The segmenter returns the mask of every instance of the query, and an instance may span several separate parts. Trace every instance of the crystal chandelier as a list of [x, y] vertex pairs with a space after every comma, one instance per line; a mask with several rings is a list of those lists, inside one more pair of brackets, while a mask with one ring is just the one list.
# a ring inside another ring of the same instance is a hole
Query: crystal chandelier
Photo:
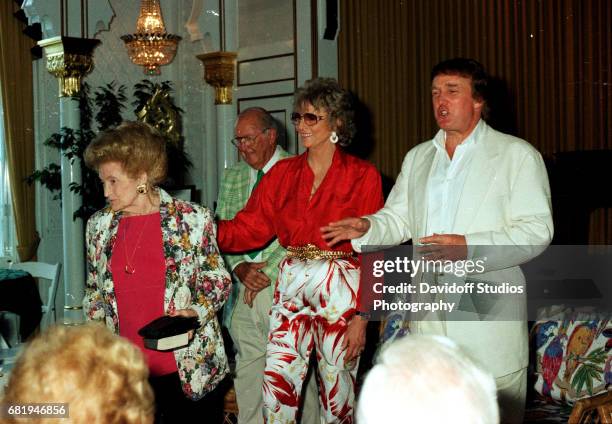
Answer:
[[161, 75], [159, 67], [169, 63], [174, 59], [176, 52], [178, 43], [182, 38], [177, 35], [167, 33], [164, 24], [159, 3], [159, 0], [141, 0], [141, 5], [136, 27], [136, 33], [126, 35], [119, 37], [125, 42], [128, 52], [128, 54], [133, 63], [143, 66], [145, 74], [150, 75]]

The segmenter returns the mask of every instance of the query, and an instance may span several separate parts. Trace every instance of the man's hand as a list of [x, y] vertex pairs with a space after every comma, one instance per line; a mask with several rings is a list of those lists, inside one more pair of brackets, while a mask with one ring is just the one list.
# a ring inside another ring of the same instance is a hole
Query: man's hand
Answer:
[[467, 243], [464, 235], [452, 234], [437, 234], [435, 233], [431, 236], [429, 236], [419, 239], [419, 243], [425, 244], [425, 246], [418, 246], [418, 251], [425, 259], [432, 260], [448, 260], [455, 261], [467, 259]]
[[345, 350], [345, 355], [344, 360], [345, 364], [352, 361], [360, 355], [364, 349], [366, 340], [366, 329], [368, 321], [356, 315], [350, 320], [343, 340], [342, 349]]
[[348, 240], [358, 238], [364, 235], [370, 229], [370, 223], [366, 218], [351, 217], [327, 224], [327, 226], [321, 227], [322, 236], [329, 246], [333, 246], [339, 242], [344, 240]]
[[236, 266], [233, 271], [243, 284], [249, 289], [257, 292], [269, 286], [271, 282], [270, 278], [261, 270], [266, 266], [267, 262], [242, 262]]
[[255, 298], [259, 292], [258, 291], [254, 291], [247, 288], [246, 288], [243, 299], [244, 303], [248, 305], [248, 306], [252, 308], [253, 307], [253, 303]]

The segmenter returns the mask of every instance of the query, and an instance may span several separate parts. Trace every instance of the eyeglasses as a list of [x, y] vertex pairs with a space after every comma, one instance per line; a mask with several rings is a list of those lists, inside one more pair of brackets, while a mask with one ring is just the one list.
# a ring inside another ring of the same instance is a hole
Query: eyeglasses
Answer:
[[309, 126], [313, 126], [321, 120], [326, 119], [326, 117], [317, 115], [313, 113], [305, 113], [301, 114], [296, 112], [293, 112], [290, 117], [291, 120], [294, 125], [298, 125], [303, 118], [305, 124]]
[[260, 133], [256, 135], [237, 137], [235, 137], [230, 140], [233, 145], [237, 148], [239, 148], [242, 146], [249, 146], [253, 144], [261, 134], [265, 133], [269, 128], [264, 128]]

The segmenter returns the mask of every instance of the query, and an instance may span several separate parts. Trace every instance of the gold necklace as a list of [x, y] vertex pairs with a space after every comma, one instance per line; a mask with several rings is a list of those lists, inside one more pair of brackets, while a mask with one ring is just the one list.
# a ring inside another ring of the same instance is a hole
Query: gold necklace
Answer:
[[144, 221], [145, 221], [138, 236], [136, 243], [131, 255], [128, 260], [127, 244], [126, 241], [127, 225], [123, 233], [123, 242], [124, 252], [126, 264], [124, 269], [125, 273], [131, 275], [137, 271], [135, 269], [130, 263], [133, 259], [137, 249], [145, 228], [151, 215], [147, 215]]

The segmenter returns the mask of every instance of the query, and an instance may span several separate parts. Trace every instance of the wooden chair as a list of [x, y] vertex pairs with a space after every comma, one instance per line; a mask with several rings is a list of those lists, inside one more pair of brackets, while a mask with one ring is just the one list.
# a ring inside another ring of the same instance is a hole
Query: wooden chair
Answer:
[[569, 418], [568, 423], [573, 424], [612, 424], [612, 392], [607, 392], [595, 396], [577, 401]]
[[238, 407], [236, 399], [236, 393], [233, 384], [230, 389], [226, 393], [224, 397], [224, 406], [223, 404], [224, 419], [223, 424], [233, 424], [237, 423], [238, 415]]
[[[42, 305], [42, 310], [43, 316], [41, 320], [41, 328], [45, 328], [55, 322], [55, 302], [61, 271], [61, 263], [50, 264], [42, 262], [22, 262], [20, 263], [13, 263], [11, 269], [16, 270], [22, 270], [29, 273], [36, 278], [49, 280], [50, 282], [47, 293], [46, 303]], [[51, 311], [53, 314], [53, 320], [51, 320]]]

